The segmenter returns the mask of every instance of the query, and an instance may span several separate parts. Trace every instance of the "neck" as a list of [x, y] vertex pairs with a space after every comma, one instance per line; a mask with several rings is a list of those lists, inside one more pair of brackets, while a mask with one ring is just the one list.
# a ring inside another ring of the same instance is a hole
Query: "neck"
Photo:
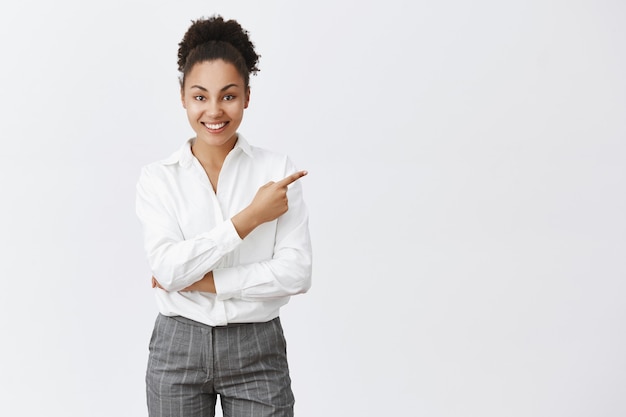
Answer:
[[200, 140], [196, 139], [192, 144], [191, 149], [193, 154], [205, 169], [220, 169], [226, 157], [236, 144], [237, 138], [232, 142], [230, 141], [222, 146], [211, 146]]

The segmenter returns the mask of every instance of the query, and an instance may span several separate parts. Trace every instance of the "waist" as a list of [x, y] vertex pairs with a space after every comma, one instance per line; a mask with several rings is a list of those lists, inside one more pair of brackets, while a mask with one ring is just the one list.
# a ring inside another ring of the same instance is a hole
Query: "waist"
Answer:
[[[234, 327], [245, 326], [259, 323], [261, 322], [241, 322], [229, 323], [222, 325], [215, 325], [215, 326], [202, 323], [186, 317], [177, 315], [173, 316], [167, 316], [161, 313], [158, 314], [163, 318], [174, 320], [181, 323], [192, 326], [203, 328], [221, 328]], [[280, 321], [278, 316], [266, 322], [276, 321]]]
[[211, 327], [225, 326], [240, 323], [262, 323], [267, 322], [279, 316], [280, 308], [289, 301], [289, 297], [277, 298], [255, 301], [247, 301], [236, 299], [218, 300], [214, 297], [203, 295], [203, 293], [167, 293], [163, 291], [155, 291], [158, 310], [162, 315], [169, 317], [179, 317]]

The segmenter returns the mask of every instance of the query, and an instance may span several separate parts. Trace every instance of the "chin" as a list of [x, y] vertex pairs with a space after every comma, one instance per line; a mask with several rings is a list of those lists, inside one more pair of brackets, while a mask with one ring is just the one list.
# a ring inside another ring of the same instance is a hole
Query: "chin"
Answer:
[[232, 142], [234, 144], [236, 139], [236, 135], [230, 134], [215, 136], [207, 136], [206, 132], [202, 135], [198, 135], [201, 141], [210, 146], [216, 146], [220, 147]]

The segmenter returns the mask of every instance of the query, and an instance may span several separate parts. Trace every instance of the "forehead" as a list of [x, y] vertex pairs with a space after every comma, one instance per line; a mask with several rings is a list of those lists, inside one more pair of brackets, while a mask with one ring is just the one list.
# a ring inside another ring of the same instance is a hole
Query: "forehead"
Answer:
[[243, 78], [234, 65], [228, 62], [218, 59], [219, 60], [205, 61], [196, 63], [189, 72], [185, 78], [185, 86], [199, 85], [209, 90], [214, 89], [220, 89], [225, 86], [231, 84], [235, 84], [241, 87], [245, 86]]

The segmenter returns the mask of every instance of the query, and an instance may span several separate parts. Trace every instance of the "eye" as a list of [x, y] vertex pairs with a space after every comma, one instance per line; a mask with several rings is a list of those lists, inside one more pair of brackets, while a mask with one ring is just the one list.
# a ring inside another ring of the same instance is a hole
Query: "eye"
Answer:
[[205, 99], [205, 97], [201, 95], [193, 96], [194, 100], [199, 101], [204, 101]]
[[223, 100], [226, 101], [230, 101], [235, 99], [235, 97], [236, 96], [229, 94], [225, 96], [224, 96]]

